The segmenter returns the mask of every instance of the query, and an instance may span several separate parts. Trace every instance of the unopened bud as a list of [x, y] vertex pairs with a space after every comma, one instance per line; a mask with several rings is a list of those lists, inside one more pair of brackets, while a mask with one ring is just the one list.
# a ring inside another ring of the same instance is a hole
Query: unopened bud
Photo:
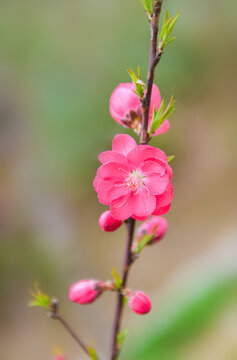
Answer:
[[106, 232], [112, 232], [116, 230], [122, 225], [122, 221], [114, 219], [111, 215], [110, 211], [106, 211], [102, 213], [99, 219], [99, 222], [98, 222], [102, 230]]
[[144, 292], [140, 291], [135, 291], [133, 292], [132, 292], [127, 296], [129, 301], [129, 305], [131, 309], [134, 313], [143, 315], [144, 314], [148, 313], [151, 309], [151, 302], [149, 298]]
[[70, 288], [68, 298], [73, 302], [75, 302], [79, 304], [88, 304], [93, 302], [101, 293], [104, 289], [104, 283], [98, 280], [92, 279], [88, 279], [86, 280], [82, 280], [73, 284]]
[[142, 238], [145, 235], [150, 235], [153, 233], [152, 241], [151, 239], [150, 244], [153, 243], [159, 242], [164, 236], [167, 230], [168, 226], [167, 220], [165, 218], [157, 216], [153, 216], [152, 218], [140, 225], [137, 232], [137, 236], [138, 240]]

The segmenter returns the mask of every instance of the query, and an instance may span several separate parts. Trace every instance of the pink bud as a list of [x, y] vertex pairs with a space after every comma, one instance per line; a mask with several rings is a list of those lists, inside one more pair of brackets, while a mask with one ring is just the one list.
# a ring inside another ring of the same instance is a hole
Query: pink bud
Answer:
[[111, 213], [110, 211], [106, 211], [102, 213], [99, 219], [99, 222], [98, 222], [102, 230], [106, 232], [112, 232], [116, 230], [122, 225], [122, 221], [114, 219], [111, 215]]
[[[154, 231], [154, 235], [152, 241], [153, 242], [159, 242], [164, 236], [167, 230], [168, 226], [167, 220], [165, 218], [157, 216], [153, 216], [152, 218], [145, 222], [138, 228], [137, 235], [138, 238], [142, 238], [145, 234], [152, 234], [153, 230]], [[155, 227], [155, 231], [154, 229]]]
[[83, 280], [75, 283], [70, 287], [68, 296], [71, 301], [80, 304], [88, 304], [93, 302], [101, 293], [103, 289], [102, 282], [97, 280], [91, 279], [86, 279], [88, 280]]
[[137, 314], [144, 314], [148, 313], [151, 309], [151, 302], [149, 298], [144, 292], [140, 291], [136, 291], [134, 292], [128, 296], [129, 300], [129, 305], [132, 311]]
[[[142, 112], [138, 95], [134, 93], [135, 87], [134, 83], [121, 83], [116, 87], [112, 93], [110, 100], [110, 112], [112, 117], [115, 121], [121, 125], [135, 129], [138, 133], [141, 125], [142, 117]], [[161, 98], [159, 90], [157, 86], [154, 83], [152, 89], [150, 108], [149, 115], [149, 125], [151, 124], [154, 106], [158, 110], [160, 106], [161, 102]], [[154, 135], [159, 135], [164, 133], [168, 131], [170, 126], [167, 118], [162, 125], [157, 129]]]

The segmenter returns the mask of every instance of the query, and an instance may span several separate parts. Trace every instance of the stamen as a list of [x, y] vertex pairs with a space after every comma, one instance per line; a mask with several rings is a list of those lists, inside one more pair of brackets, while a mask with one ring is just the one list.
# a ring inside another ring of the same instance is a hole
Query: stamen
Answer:
[[136, 195], [141, 187], [145, 185], [143, 181], [144, 177], [142, 174], [135, 169], [130, 174], [125, 180], [125, 185], [129, 190], [133, 191], [134, 195]]

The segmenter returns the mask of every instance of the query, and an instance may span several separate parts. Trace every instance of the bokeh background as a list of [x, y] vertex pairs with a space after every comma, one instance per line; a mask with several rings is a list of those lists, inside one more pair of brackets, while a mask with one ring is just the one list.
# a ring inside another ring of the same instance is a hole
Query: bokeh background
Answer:
[[[30, 297], [28, 291], [37, 279], [44, 291], [59, 298], [62, 312], [88, 343], [93, 337], [102, 359], [107, 359], [115, 296], [107, 293], [93, 305], [82, 307], [68, 303], [67, 294], [70, 283], [86, 277], [110, 278], [112, 266], [120, 268], [126, 230], [122, 228], [113, 234], [103, 233], [97, 223], [99, 215], [106, 208], [98, 203], [92, 184], [98, 164], [97, 153], [110, 148], [112, 138], [116, 133], [127, 132], [111, 119], [108, 107], [110, 94], [118, 83], [130, 81], [126, 69], [141, 66], [143, 78], [146, 78], [149, 48], [149, 29], [140, 1], [82, 0], [30, 0], [0, 0], [0, 232], [1, 236], [0, 265], [0, 357], [5, 360], [32, 360], [51, 359], [53, 347], [63, 347], [68, 360], [84, 359], [82, 352], [59, 324], [47, 318], [44, 310], [27, 307]], [[178, 1], [166, 0], [163, 5], [173, 14], [181, 8], [182, 14], [174, 31], [177, 41], [169, 46], [158, 67], [155, 81], [166, 101], [172, 93], [177, 100], [176, 112], [171, 116], [171, 131], [152, 140], [152, 144], [166, 151], [168, 155], [177, 155], [173, 162], [175, 195], [171, 211], [166, 217], [169, 223], [169, 230], [164, 241], [152, 249], [146, 249], [132, 270], [130, 278], [131, 287], [149, 292], [153, 303], [153, 311], [145, 317], [137, 316], [127, 309], [123, 324], [130, 327], [121, 358], [129, 360], [196, 360], [237, 360], [237, 310], [236, 179], [236, 93], [237, 33], [236, 16], [237, 6], [234, 2], [220, 0]]]

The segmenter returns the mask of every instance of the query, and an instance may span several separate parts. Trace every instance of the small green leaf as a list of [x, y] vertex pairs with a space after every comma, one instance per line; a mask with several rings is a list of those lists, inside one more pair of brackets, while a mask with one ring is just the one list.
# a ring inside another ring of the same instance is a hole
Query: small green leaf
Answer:
[[95, 348], [92, 346], [88, 346], [87, 348], [89, 356], [91, 360], [98, 360], [98, 358]]
[[130, 75], [131, 78], [134, 83], [135, 85], [136, 83], [138, 79], [138, 78], [135, 72], [130, 68], [128, 68], [128, 70], [127, 70], [129, 75]]
[[174, 37], [170, 38], [170, 39], [166, 41], [166, 46], [175, 40], [176, 40], [176, 37]]
[[174, 155], [170, 155], [172, 156], [167, 156], [167, 163], [169, 163], [177, 156]]
[[162, 39], [164, 35], [164, 32], [166, 28], [166, 26], [169, 20], [169, 13], [167, 9], [166, 12], [162, 28], [160, 35], [161, 40]]
[[116, 287], [116, 289], [120, 289], [122, 284], [122, 279], [116, 270], [115, 266], [112, 270], [112, 274], [114, 279], [114, 283]]
[[163, 49], [169, 44], [176, 39], [174, 38], [176, 37], [169, 38], [178, 19], [181, 13], [181, 11], [177, 12], [173, 17], [169, 19], [169, 14], [167, 10], [165, 17], [163, 25], [161, 31], [159, 35], [159, 43], [161, 48]]
[[169, 24], [169, 34], [171, 33], [181, 13], [181, 11], [178, 11], [171, 20]]
[[145, 11], [149, 13], [149, 14], [151, 17], [153, 12], [152, 7], [152, 0], [142, 0], [143, 8], [144, 6]]
[[146, 84], [140, 79], [138, 79], [136, 83], [136, 85], [141, 85], [141, 86], [144, 90], [146, 88]]
[[137, 89], [132, 91], [137, 94], [140, 97], [138, 98], [142, 98], [146, 85], [140, 78], [140, 67], [138, 70], [138, 75], [139, 73], [138, 77], [135, 72], [130, 68], [127, 70], [132, 80], [136, 87], [136, 88]]
[[49, 296], [43, 293], [42, 292], [39, 288], [37, 283], [36, 282], [34, 291], [29, 291], [31, 295], [32, 295], [34, 299], [31, 302], [30, 300], [29, 306], [36, 306], [40, 307], [49, 308], [51, 301]]
[[172, 95], [168, 105], [164, 111], [165, 104], [163, 99], [162, 101], [159, 109], [156, 113], [153, 113], [153, 117], [151, 125], [149, 132], [150, 134], [155, 132], [170, 115], [173, 111], [175, 108], [175, 101], [173, 101], [173, 97]]
[[157, 224], [152, 231], [152, 233], [150, 234], [146, 234], [141, 238], [143, 239], [139, 240], [136, 248], [134, 252], [136, 253], [134, 254], [139, 254], [152, 239], [153, 239], [154, 233], [157, 227]]
[[123, 345], [124, 341], [129, 329], [126, 327], [124, 330], [119, 333], [118, 332], [117, 339], [118, 348], [121, 349]]

